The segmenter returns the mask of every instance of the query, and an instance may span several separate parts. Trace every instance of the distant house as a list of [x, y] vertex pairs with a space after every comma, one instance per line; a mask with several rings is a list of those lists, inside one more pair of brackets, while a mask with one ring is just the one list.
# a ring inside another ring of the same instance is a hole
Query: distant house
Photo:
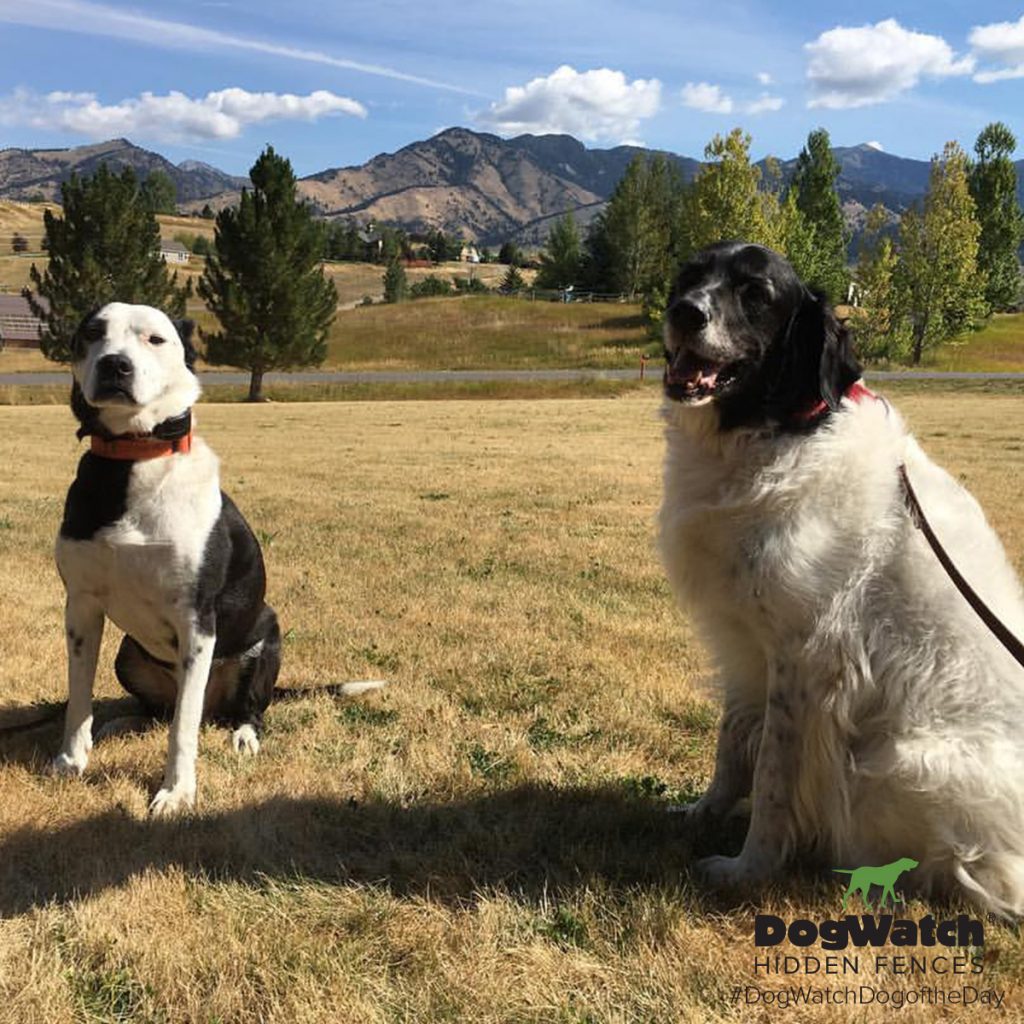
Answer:
[[27, 301], [23, 296], [14, 294], [0, 294], [0, 348], [38, 348], [42, 331], [41, 321], [34, 315]]
[[191, 252], [185, 245], [173, 240], [162, 240], [160, 244], [160, 255], [166, 263], [183, 264], [188, 264], [191, 257]]
[[481, 263], [481, 257], [479, 252], [475, 246], [465, 245], [461, 249], [459, 258], [461, 262], [477, 263]]

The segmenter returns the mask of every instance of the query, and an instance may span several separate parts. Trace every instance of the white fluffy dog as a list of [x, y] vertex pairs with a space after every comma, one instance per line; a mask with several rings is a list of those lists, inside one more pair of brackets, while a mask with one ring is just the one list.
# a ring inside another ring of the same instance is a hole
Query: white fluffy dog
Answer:
[[893, 409], [856, 383], [860, 373], [843, 330], [822, 297], [807, 290], [784, 259], [759, 246], [724, 242], [684, 266], [670, 301], [666, 331], [667, 457], [659, 538], [668, 575], [717, 662], [725, 704], [713, 782], [689, 811], [696, 823], [730, 813], [741, 799], [751, 797], [751, 823], [739, 857], [708, 857], [699, 868], [712, 884], [755, 884], [777, 876], [793, 852], [816, 848], [834, 865], [879, 864], [910, 856], [920, 863], [907, 882], [937, 896], [958, 890], [984, 908], [1007, 915], [1024, 913], [1024, 673], [952, 584], [907, 511], [898, 468], [904, 464], [925, 511], [951, 558], [996, 615], [1016, 636], [1024, 636], [1024, 596], [999, 541], [972, 496], [924, 454]]

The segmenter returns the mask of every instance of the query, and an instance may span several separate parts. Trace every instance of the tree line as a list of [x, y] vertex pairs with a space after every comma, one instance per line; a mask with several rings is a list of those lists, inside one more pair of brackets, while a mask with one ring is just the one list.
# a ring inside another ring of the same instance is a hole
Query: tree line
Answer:
[[705, 162], [692, 182], [684, 183], [676, 166], [661, 154], [636, 156], [603, 209], [582, 236], [573, 214], [567, 214], [553, 227], [541, 256], [537, 287], [619, 292], [641, 300], [653, 333], [658, 333], [673, 275], [686, 258], [715, 241], [735, 238], [762, 244], [785, 254], [801, 277], [836, 303], [852, 299], [856, 307], [848, 320], [864, 358], [918, 363], [927, 350], [979, 326], [990, 313], [1014, 308], [1020, 299], [1021, 279], [1018, 252], [1024, 233], [1012, 158], [1017, 141], [1005, 124], [993, 123], [980, 132], [972, 162], [955, 142], [932, 160], [927, 195], [892, 224], [883, 206], [870, 211], [860, 255], [852, 272], [846, 257], [850, 240], [836, 186], [840, 170], [824, 128], [811, 132], [787, 184], [776, 161], [768, 160], [765, 172], [750, 160], [751, 137], [740, 129], [713, 138], [704, 151]]
[[[893, 225], [881, 206], [869, 213], [865, 238], [852, 276], [846, 258], [849, 240], [836, 187], [839, 167], [823, 128], [810, 133], [788, 184], [771, 160], [765, 173], [749, 159], [751, 136], [738, 129], [707, 144], [704, 163], [692, 182], [683, 183], [676, 167], [660, 154], [637, 156], [629, 166], [603, 210], [583, 235], [571, 213], [556, 222], [537, 263], [536, 288], [623, 293], [641, 300], [653, 332], [658, 331], [674, 273], [686, 258], [715, 241], [740, 238], [784, 252], [803, 279], [835, 301], [847, 300], [852, 279], [856, 307], [848, 320], [866, 359], [919, 361], [928, 349], [977, 327], [990, 312], [1012, 308], [1018, 302], [1021, 284], [1018, 251], [1024, 232], [1012, 159], [1017, 140], [1005, 125], [995, 122], [980, 132], [973, 161], [953, 142], [932, 160], [928, 193]], [[337, 306], [336, 288], [323, 272], [325, 238], [351, 237], [352, 226], [324, 226], [300, 198], [290, 162], [268, 146], [254, 164], [239, 203], [216, 214], [214, 238], [197, 289], [219, 326], [202, 332], [208, 362], [250, 370], [250, 398], [259, 399], [266, 371], [321, 363]], [[116, 174], [103, 164], [90, 179], [74, 176], [62, 186], [62, 212], [44, 214], [45, 245], [50, 259], [42, 271], [33, 264], [27, 300], [43, 325], [41, 348], [49, 358], [68, 361], [72, 335], [85, 313], [112, 300], [146, 303], [183, 316], [192, 282], [181, 284], [159, 256], [159, 228], [154, 213], [168, 204], [170, 180], [140, 183], [130, 167]], [[409, 292], [400, 260], [403, 234], [386, 228], [381, 239], [392, 238], [383, 288], [392, 302]], [[498, 255], [509, 267], [502, 291], [521, 289], [522, 252], [509, 242]], [[449, 257], [453, 241], [436, 231], [425, 240], [434, 259]], [[420, 284], [420, 293], [448, 291], [443, 280]]]
[[[335, 286], [322, 270], [323, 229], [297, 195], [297, 182], [290, 163], [268, 145], [250, 170], [251, 188], [243, 188], [238, 204], [216, 214], [214, 239], [196, 290], [216, 319], [217, 328], [201, 331], [207, 363], [240, 367], [250, 371], [249, 400], [261, 399], [264, 375], [267, 371], [320, 364], [326, 355], [326, 338], [338, 306]], [[46, 357], [66, 363], [71, 357], [71, 340], [85, 315], [111, 301], [154, 305], [174, 317], [183, 317], [193, 287], [190, 280], [181, 285], [160, 256], [160, 229], [154, 214], [153, 188], [140, 183], [130, 166], [117, 175], [104, 164], [89, 178], [72, 177], [61, 188], [62, 213], [44, 212], [44, 231], [49, 260], [42, 270], [34, 264], [29, 274], [34, 290], [25, 289], [25, 298], [43, 326], [40, 343]]]

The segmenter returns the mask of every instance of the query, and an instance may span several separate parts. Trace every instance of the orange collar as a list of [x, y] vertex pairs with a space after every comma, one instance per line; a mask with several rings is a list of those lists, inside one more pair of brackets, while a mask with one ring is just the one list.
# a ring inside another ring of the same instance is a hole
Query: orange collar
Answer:
[[105, 458], [118, 460], [139, 461], [176, 454], [186, 454], [190, 452], [193, 434], [190, 432], [172, 440], [166, 440], [147, 435], [130, 435], [107, 439], [93, 434], [91, 438], [91, 452], [95, 455]]

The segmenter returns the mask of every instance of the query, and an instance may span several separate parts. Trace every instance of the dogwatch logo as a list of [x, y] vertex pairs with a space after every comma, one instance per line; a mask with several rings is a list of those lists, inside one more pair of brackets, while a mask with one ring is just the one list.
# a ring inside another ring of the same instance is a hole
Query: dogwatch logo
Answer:
[[[817, 921], [801, 918], [788, 921], [776, 914], [758, 913], [754, 919], [753, 983], [735, 987], [734, 997], [746, 1005], [788, 1007], [806, 1005], [886, 1006], [895, 1010], [908, 1006], [1004, 1006], [1005, 992], [984, 986], [984, 923], [965, 914], [938, 920], [930, 913], [918, 919], [897, 915], [897, 904], [907, 907], [899, 886], [902, 876], [918, 868], [918, 861], [904, 857], [885, 865], [832, 869], [846, 881], [841, 901], [841, 916]], [[849, 902], [858, 896], [867, 913], [847, 913]], [[790, 950], [778, 949], [787, 942]]]

